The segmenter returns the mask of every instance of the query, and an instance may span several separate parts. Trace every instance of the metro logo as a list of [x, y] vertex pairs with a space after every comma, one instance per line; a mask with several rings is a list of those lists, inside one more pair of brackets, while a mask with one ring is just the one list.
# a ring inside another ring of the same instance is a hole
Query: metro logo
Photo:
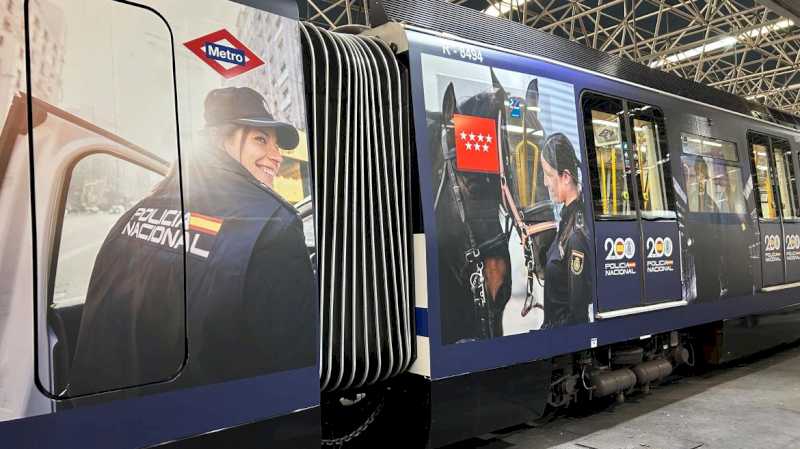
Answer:
[[205, 44], [205, 48], [206, 56], [216, 60], [238, 65], [245, 65], [245, 54], [243, 51], [230, 47], [215, 44], [210, 42]]
[[231, 78], [251, 70], [264, 64], [262, 60], [224, 28], [215, 32], [184, 43], [189, 50], [225, 78]]

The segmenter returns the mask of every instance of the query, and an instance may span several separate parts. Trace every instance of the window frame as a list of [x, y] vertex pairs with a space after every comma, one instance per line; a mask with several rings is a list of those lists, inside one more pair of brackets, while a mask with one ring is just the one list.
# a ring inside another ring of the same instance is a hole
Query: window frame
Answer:
[[[666, 209], [658, 211], [659, 215], [645, 216], [644, 212], [641, 207], [641, 198], [642, 188], [637, 179], [636, 184], [637, 206], [641, 219], [646, 220], [676, 219], [677, 215], [675, 210], [676, 206], [674, 187], [671, 181], [673, 177], [671, 167], [671, 156], [669, 151], [668, 134], [666, 126], [665, 116], [662, 109], [657, 106], [636, 101], [624, 100], [625, 112], [631, 139], [630, 145], [634, 148], [633, 153], [637, 173], [642, 172], [639, 164], [638, 153], [635, 148], [636, 143], [634, 122], [637, 118], [644, 121], [650, 121], [659, 131], [653, 135], [660, 159], [660, 171]], [[649, 106], [651, 112], [644, 118], [630, 114], [632, 104], [643, 107]]]
[[[580, 95], [580, 110], [583, 116], [583, 131], [586, 147], [592, 209], [595, 220], [602, 221], [622, 221], [643, 220], [647, 221], [672, 220], [677, 219], [675, 194], [672, 180], [671, 159], [665, 116], [661, 107], [657, 105], [642, 101], [628, 99], [589, 89], [584, 89]], [[630, 157], [631, 174], [627, 174], [631, 199], [632, 213], [623, 215], [615, 215], [603, 214], [596, 204], [596, 199], [600, 193], [600, 180], [594, 138], [594, 128], [592, 124], [591, 109], [587, 103], [591, 99], [618, 102], [621, 107], [622, 118], [620, 122], [620, 140], [625, 156]], [[654, 112], [645, 118], [661, 128], [655, 137], [657, 149], [661, 157], [666, 156], [670, 163], [662, 164], [661, 172], [666, 199], [665, 210], [659, 211], [658, 215], [641, 212], [641, 187], [638, 180], [638, 174], [641, 170], [638, 155], [634, 147], [634, 135], [633, 122], [637, 117], [631, 114], [631, 105], [642, 106], [648, 106]]]
[[[628, 180], [628, 191], [632, 193], [630, 198], [632, 209], [631, 213], [615, 215], [606, 214], [599, 210], [596, 202], [601, 193], [599, 167], [597, 161], [597, 153], [592, 122], [592, 109], [588, 103], [590, 100], [601, 101], [618, 102], [621, 114], [625, 115], [625, 106], [623, 100], [620, 98], [589, 90], [584, 90], [580, 96], [580, 107], [583, 118], [583, 128], [587, 154], [587, 160], [592, 203], [592, 209], [595, 220], [602, 221], [612, 220], [621, 221], [630, 221], [638, 219], [638, 199], [634, 193], [633, 176], [627, 173], [622, 174]], [[620, 127], [620, 141], [623, 163], [630, 155], [627, 136], [627, 120], [619, 120]], [[632, 167], [633, 161], [630, 161]]]
[[[767, 223], [781, 223], [785, 222], [792, 223], [800, 222], [800, 211], [798, 207], [800, 203], [800, 191], [798, 191], [796, 159], [800, 154], [792, 148], [790, 139], [759, 131], [747, 129], [747, 138], [748, 156], [753, 182], [753, 189], [758, 220]], [[755, 161], [753, 155], [753, 149], [756, 139], [765, 139], [767, 144], [767, 155], [769, 175], [773, 186], [773, 193], [777, 206], [777, 213], [775, 218], [764, 218], [760, 199], [761, 193], [758, 182]], [[784, 209], [781, 186], [778, 182], [777, 166], [774, 159], [775, 155], [774, 149], [776, 140], [784, 142], [788, 145], [788, 154], [792, 159], [790, 168], [795, 176], [794, 180], [787, 176], [788, 185], [791, 190], [788, 194], [790, 199], [790, 206], [794, 212], [794, 217], [784, 217]]]
[[[689, 199], [686, 200], [686, 208], [689, 213], [696, 214], [736, 215], [739, 216], [747, 214], [747, 198], [744, 194], [744, 188], [746, 184], [745, 174], [742, 165], [742, 160], [739, 145], [733, 141], [699, 134], [683, 130], [680, 130], [681, 142], [681, 161], [685, 157], [691, 157], [694, 161], [699, 160], [711, 160], [715, 163], [729, 167], [734, 167], [738, 169], [740, 173], [742, 190], [742, 198], [745, 208], [745, 212], [741, 213], [733, 212], [724, 212], [692, 211], [689, 207]], [[691, 136], [701, 139], [708, 139], [733, 144], [737, 159], [736, 161], [720, 157], [715, 157], [711, 155], [684, 151], [683, 142], [684, 136]], [[688, 195], [688, 187], [683, 185], [684, 192]], [[683, 182], [685, 183], [687, 174], [683, 172]]]
[[[38, 16], [32, 25], [30, 5], [26, 1], [22, 8], [25, 21], [22, 51], [26, 61], [24, 83], [24, 95], [28, 117], [26, 127], [29, 156], [31, 216], [32, 257], [34, 264], [32, 275], [33, 329], [34, 347], [32, 377], [37, 390], [46, 398], [57, 401], [69, 400], [93, 395], [112, 393], [138, 388], [143, 385], [128, 385], [109, 391], [99, 391], [73, 397], [52, 390], [53, 376], [53, 350], [49, 334], [49, 315], [53, 301], [55, 277], [68, 192], [74, 169], [79, 161], [92, 154], [104, 152], [137, 165], [142, 165], [124, 156], [124, 152], [115, 152], [115, 144], [142, 155], [142, 160], [152, 159], [165, 162], [161, 157], [89, 122], [35, 97], [34, 78], [38, 78], [30, 62], [35, 57], [43, 57], [35, 53], [30, 42], [31, 29], [41, 27]], [[35, 129], [50, 114], [60, 118], [110, 141], [108, 145], [101, 144], [87, 145], [85, 151], [76, 154], [63, 165], [59, 172], [63, 176], [61, 181], [50, 180], [52, 187], [49, 197], [50, 215], [40, 216], [37, 193], [37, 164], [34, 156], [37, 147], [34, 136]], [[178, 102], [175, 54], [174, 50], [175, 38], [172, 28], [165, 18], [155, 8], [124, 0], [110, 0], [114, 3], [147, 12], [164, 27], [165, 35], [169, 40], [172, 108], [167, 111], [175, 124], [175, 154], [179, 176], [182, 154], [180, 142], [181, 133], [178, 112]], [[158, 379], [155, 383], [167, 382], [174, 379], [183, 371], [188, 359], [188, 351], [184, 348], [184, 355], [179, 368], [166, 379]], [[184, 188], [181, 180], [179, 187], [183, 209]], [[185, 293], [182, 299], [184, 311], [188, 309]], [[183, 252], [183, 268], [185, 277], [187, 260]]]

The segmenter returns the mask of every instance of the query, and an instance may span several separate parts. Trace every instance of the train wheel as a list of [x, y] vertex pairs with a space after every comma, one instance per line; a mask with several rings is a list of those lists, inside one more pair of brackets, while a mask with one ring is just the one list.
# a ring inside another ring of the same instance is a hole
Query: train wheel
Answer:
[[386, 403], [386, 394], [383, 389], [377, 388], [359, 392], [350, 392], [343, 394], [332, 394], [323, 399], [322, 410], [323, 417], [322, 428], [322, 442], [324, 447], [341, 448], [354, 448], [362, 446], [365, 435], [382, 413]]

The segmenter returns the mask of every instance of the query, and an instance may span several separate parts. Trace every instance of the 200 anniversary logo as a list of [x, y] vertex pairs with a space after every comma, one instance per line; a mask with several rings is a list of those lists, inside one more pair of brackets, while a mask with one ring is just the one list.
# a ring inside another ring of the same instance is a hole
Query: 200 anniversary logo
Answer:
[[605, 258], [604, 271], [606, 276], [622, 276], [636, 274], [636, 263], [633, 259], [636, 251], [636, 246], [632, 238], [627, 238], [623, 239], [618, 237], [616, 238], [606, 238], [604, 242], [604, 248], [607, 254]]

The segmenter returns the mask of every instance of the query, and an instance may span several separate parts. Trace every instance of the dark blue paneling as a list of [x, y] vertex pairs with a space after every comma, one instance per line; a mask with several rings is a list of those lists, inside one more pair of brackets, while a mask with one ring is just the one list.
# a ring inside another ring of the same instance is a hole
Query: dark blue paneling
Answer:
[[784, 283], [783, 245], [782, 238], [781, 227], [779, 223], [774, 223], [760, 222], [761, 240], [761, 253], [763, 280], [765, 286], [775, 285]]
[[415, 315], [416, 335], [428, 337], [429, 336], [428, 327], [428, 309], [424, 308], [416, 307], [415, 310]]
[[5, 448], [114, 449], [138, 448], [265, 419], [319, 405], [319, 375], [316, 366], [258, 377], [130, 399], [117, 401], [19, 420], [0, 423], [0, 446]]
[[682, 300], [680, 242], [677, 221], [643, 221], [642, 226], [644, 245], [642, 253], [645, 260], [644, 274], [645, 278], [644, 287], [644, 302], [650, 303]]
[[596, 291], [598, 308], [601, 312], [628, 308], [642, 305], [641, 279], [643, 270], [641, 241], [640, 230], [638, 221], [630, 221], [600, 221], [595, 223], [595, 253], [597, 272], [597, 282]]
[[784, 222], [784, 237], [783, 241], [785, 251], [784, 251], [786, 270], [786, 277], [785, 281], [788, 283], [800, 281], [800, 223], [788, 223]]

